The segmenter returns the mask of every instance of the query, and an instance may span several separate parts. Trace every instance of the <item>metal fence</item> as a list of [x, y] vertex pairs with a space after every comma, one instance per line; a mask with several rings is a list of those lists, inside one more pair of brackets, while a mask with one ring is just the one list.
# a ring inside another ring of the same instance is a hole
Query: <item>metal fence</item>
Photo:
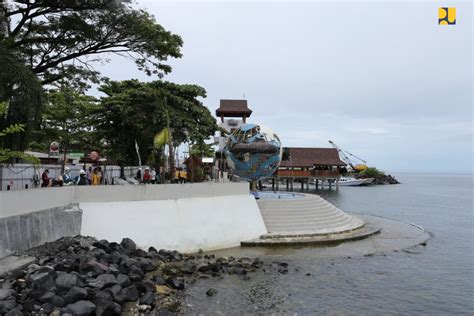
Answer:
[[[41, 175], [47, 168], [49, 171], [49, 177], [52, 179], [57, 179], [61, 174], [62, 165], [45, 165], [19, 164], [10, 165], [0, 164], [0, 191], [5, 190], [17, 190], [40, 187], [41, 185]], [[103, 179], [103, 184], [114, 184], [113, 178], [120, 178], [120, 166], [114, 165], [102, 165]], [[138, 170], [138, 166], [128, 166], [124, 168], [125, 177], [135, 177]], [[73, 177], [77, 176], [84, 165], [67, 165], [71, 169], [71, 173]], [[86, 166], [88, 170], [90, 166]], [[93, 169], [96, 166], [92, 166]]]

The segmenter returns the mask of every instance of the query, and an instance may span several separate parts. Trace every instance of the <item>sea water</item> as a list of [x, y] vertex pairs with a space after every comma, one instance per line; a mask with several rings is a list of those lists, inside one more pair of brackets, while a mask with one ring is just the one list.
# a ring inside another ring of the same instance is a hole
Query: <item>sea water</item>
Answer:
[[[401, 184], [363, 187], [342, 187], [338, 190], [320, 190], [316, 193], [345, 211], [385, 217], [422, 226], [434, 235], [425, 247], [418, 247], [413, 251], [388, 251], [369, 256], [347, 255], [347, 244], [342, 247], [319, 248], [315, 247], [293, 247], [252, 249], [251, 256], [258, 256], [268, 262], [276, 261], [289, 263], [289, 273], [284, 275], [274, 271], [251, 273], [249, 281], [234, 275], [198, 281], [187, 289], [185, 303], [185, 314], [203, 314], [240, 315], [244, 314], [303, 315], [474, 315], [474, 234], [473, 175], [447, 174], [394, 174]], [[250, 251], [242, 248], [227, 250], [216, 255], [242, 255]], [[211, 286], [219, 291], [214, 297], [207, 297], [205, 293]], [[361, 241], [349, 244], [355, 249], [364, 245]]]

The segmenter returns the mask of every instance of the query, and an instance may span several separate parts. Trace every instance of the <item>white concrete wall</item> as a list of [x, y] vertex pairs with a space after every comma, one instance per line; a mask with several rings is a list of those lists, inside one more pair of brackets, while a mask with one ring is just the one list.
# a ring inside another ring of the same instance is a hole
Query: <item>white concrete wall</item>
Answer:
[[207, 182], [206, 183], [180, 184], [123, 186], [84, 186], [56, 187], [11, 191], [0, 191], [0, 218], [28, 213], [56, 207], [61, 207], [71, 203], [88, 202], [134, 201], [147, 200], [159, 200], [176, 199], [186, 197], [209, 197], [235, 195], [248, 195], [248, 183], [221, 183]]
[[83, 211], [82, 235], [91, 235], [97, 238], [120, 241], [124, 237], [130, 237], [142, 248], [153, 246], [158, 249], [173, 249], [184, 252], [196, 252], [200, 249], [209, 250], [238, 246], [241, 241], [253, 239], [267, 232], [259, 210], [254, 198], [248, 194], [230, 196], [195, 198], [184, 198], [173, 200], [91, 203], [80, 203], [80, 207]]
[[244, 240], [254, 239], [267, 232], [256, 201], [249, 193], [248, 183], [200, 183], [196, 184], [179, 184], [161, 185], [73, 187], [49, 188], [0, 192], [0, 219], [16, 217], [53, 208], [66, 206], [72, 203], [78, 203], [83, 212], [81, 234], [118, 242], [124, 237], [130, 237], [141, 247], [153, 246], [157, 248], [174, 249], [185, 252], [194, 252], [200, 249], [209, 250], [237, 246]]

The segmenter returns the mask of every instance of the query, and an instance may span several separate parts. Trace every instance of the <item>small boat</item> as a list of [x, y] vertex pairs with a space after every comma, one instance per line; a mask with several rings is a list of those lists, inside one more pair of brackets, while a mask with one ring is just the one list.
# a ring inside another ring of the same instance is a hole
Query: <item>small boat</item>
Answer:
[[[368, 184], [367, 179], [358, 179], [351, 177], [341, 177], [339, 180], [339, 186], [355, 186], [366, 185]], [[372, 180], [373, 182], [373, 179]]]

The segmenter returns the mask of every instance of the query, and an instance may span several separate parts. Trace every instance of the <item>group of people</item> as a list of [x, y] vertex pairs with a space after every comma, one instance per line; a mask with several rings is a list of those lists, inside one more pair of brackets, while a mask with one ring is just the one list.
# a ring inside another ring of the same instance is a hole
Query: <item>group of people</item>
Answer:
[[157, 183], [157, 174], [155, 169], [153, 168], [146, 167], [143, 174], [143, 178], [141, 172], [141, 168], [138, 169], [136, 176], [136, 180], [145, 184], [153, 184]]
[[78, 176], [73, 176], [69, 167], [66, 166], [62, 175], [61, 175], [56, 178], [50, 178], [48, 168], [43, 172], [41, 178], [42, 180], [41, 187], [58, 187], [72, 185], [99, 185], [103, 183], [103, 174], [101, 166], [95, 168], [89, 167], [88, 172], [83, 169], [80, 170]]

